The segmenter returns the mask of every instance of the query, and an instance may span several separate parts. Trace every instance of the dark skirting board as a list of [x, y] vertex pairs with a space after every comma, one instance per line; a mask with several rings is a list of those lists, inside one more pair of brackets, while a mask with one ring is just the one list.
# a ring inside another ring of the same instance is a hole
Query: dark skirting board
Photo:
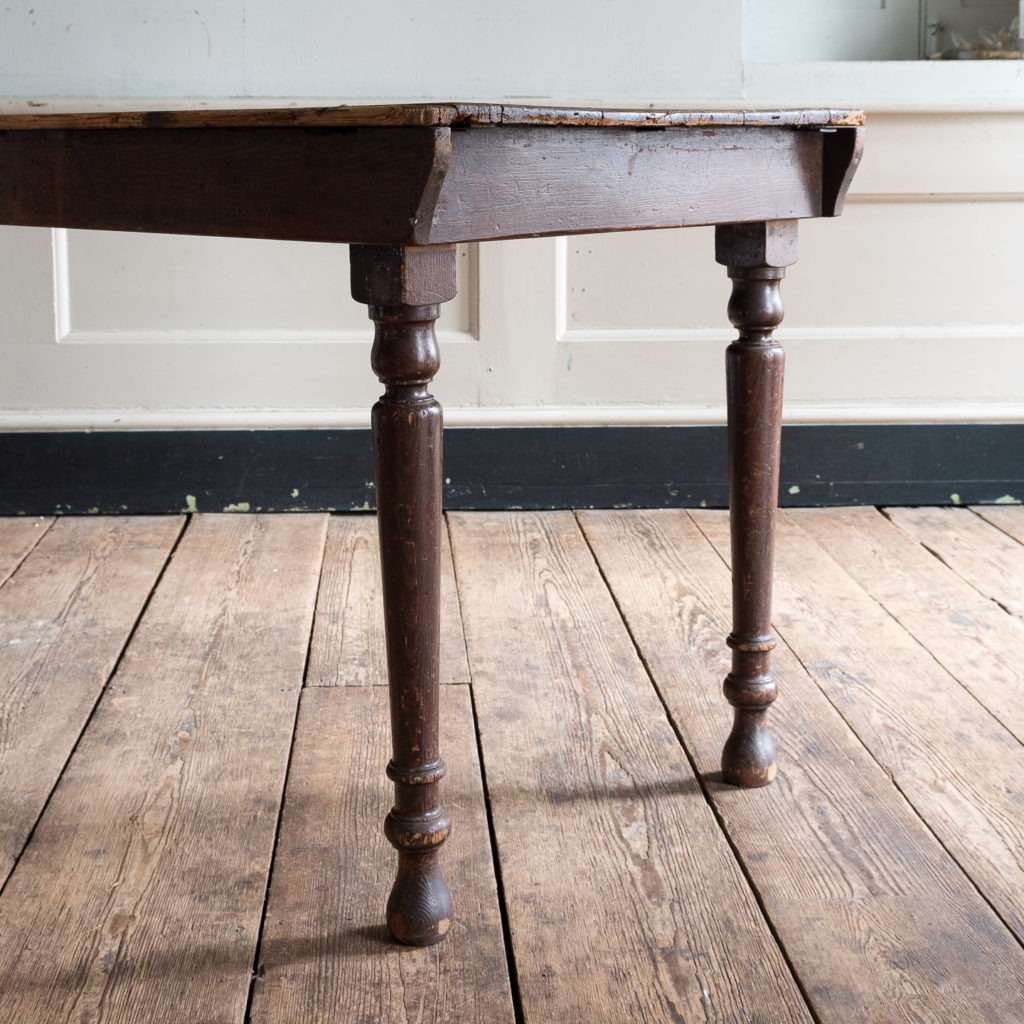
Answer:
[[[0, 435], [0, 515], [166, 513], [192, 511], [372, 510], [375, 504], [369, 430], [236, 430], [80, 432], [13, 432]], [[451, 509], [666, 507], [724, 507], [727, 503], [725, 427], [715, 426], [629, 426], [625, 427], [546, 427], [450, 428], [444, 436], [444, 505]], [[780, 503], [787, 506], [961, 504], [1009, 503], [1024, 499], [1024, 424], [875, 424], [871, 425], [798, 425], [784, 428]]]

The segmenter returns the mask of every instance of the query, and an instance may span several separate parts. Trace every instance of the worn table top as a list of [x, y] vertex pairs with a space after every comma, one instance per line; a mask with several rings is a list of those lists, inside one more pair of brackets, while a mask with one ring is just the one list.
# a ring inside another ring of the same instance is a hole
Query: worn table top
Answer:
[[113, 111], [0, 114], [0, 130], [114, 128], [287, 127], [404, 126], [437, 127], [481, 125], [556, 125], [654, 127], [681, 126], [707, 126], [853, 127], [864, 124], [864, 112], [853, 110], [807, 109], [728, 111], [649, 109], [598, 109], [583, 107], [509, 105], [488, 103], [444, 102], [439, 103], [351, 105], [307, 107]]
[[862, 112], [820, 109], [760, 111], [622, 110], [470, 103], [399, 105], [5, 113], [0, 114], [0, 224], [141, 231], [394, 245], [423, 245], [530, 236], [833, 216], [839, 212], [859, 155]]

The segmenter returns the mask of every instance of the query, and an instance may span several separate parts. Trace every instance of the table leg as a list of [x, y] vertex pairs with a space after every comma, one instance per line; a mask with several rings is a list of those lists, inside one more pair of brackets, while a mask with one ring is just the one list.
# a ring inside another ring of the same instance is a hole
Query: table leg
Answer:
[[778, 493], [784, 352], [771, 335], [784, 316], [779, 288], [786, 266], [796, 261], [796, 220], [718, 226], [716, 230], [716, 261], [725, 265], [734, 284], [728, 310], [730, 321], [739, 331], [739, 338], [726, 350], [733, 607], [733, 626], [726, 643], [732, 650], [732, 669], [724, 681], [724, 695], [735, 710], [733, 727], [722, 753], [723, 778], [728, 783], [748, 787], [766, 786], [776, 775], [775, 742], [767, 728], [767, 711], [778, 689], [770, 667], [770, 652], [776, 644], [771, 629], [771, 600], [775, 517]]
[[385, 833], [399, 855], [397, 876], [387, 904], [387, 925], [394, 938], [410, 945], [429, 945], [442, 939], [451, 924], [451, 898], [438, 867], [439, 849], [448, 836], [451, 823], [437, 792], [445, 767], [439, 752], [439, 641], [442, 411], [427, 387], [440, 366], [434, 326], [440, 303], [455, 296], [455, 246], [412, 247], [359, 245], [351, 247], [352, 296], [367, 305], [375, 327], [371, 366], [386, 388], [372, 414], [393, 750], [386, 774], [395, 784], [395, 804], [385, 821]]

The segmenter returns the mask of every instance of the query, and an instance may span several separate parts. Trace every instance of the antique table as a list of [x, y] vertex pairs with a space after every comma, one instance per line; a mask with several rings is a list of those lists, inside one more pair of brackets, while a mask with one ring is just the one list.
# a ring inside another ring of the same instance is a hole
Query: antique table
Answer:
[[723, 686], [736, 718], [722, 754], [723, 778], [739, 786], [765, 786], [775, 775], [774, 743], [764, 721], [777, 689], [769, 667], [772, 548], [778, 485], [783, 352], [771, 334], [782, 318], [779, 282], [795, 259], [797, 219], [838, 215], [860, 154], [861, 112], [821, 110], [732, 112], [586, 110], [454, 103], [392, 106], [0, 116], [0, 224], [324, 241], [351, 243], [351, 289], [376, 325], [370, 363], [386, 390], [372, 412], [393, 741], [387, 774], [395, 783], [395, 805], [385, 820], [385, 834], [398, 851], [398, 873], [387, 907], [388, 928], [402, 942], [425, 945], [440, 939], [450, 926], [451, 900], [438, 868], [438, 853], [451, 828], [438, 791], [444, 768], [438, 745], [438, 683], [442, 409], [427, 390], [440, 365], [434, 327], [441, 303], [455, 297], [455, 243], [527, 236], [715, 224], [717, 257], [734, 283], [727, 314], [740, 335], [726, 350], [733, 589], [732, 669]]

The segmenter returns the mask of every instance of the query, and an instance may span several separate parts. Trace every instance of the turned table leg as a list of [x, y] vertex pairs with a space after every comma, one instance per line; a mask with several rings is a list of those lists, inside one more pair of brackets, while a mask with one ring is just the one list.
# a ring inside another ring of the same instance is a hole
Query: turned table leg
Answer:
[[399, 855], [397, 876], [387, 906], [387, 925], [394, 938], [412, 945], [429, 945], [442, 939], [451, 924], [451, 898], [438, 866], [439, 849], [450, 832], [450, 821], [437, 792], [445, 767], [439, 752], [439, 639], [442, 410], [427, 388], [440, 364], [434, 325], [441, 303], [455, 296], [455, 246], [412, 247], [355, 245], [351, 247], [352, 297], [367, 305], [376, 330], [370, 362], [386, 391], [373, 408], [372, 421], [391, 713], [393, 756], [386, 770], [395, 787], [395, 804], [385, 821], [385, 833]]
[[771, 671], [770, 654], [776, 643], [771, 628], [771, 601], [775, 520], [779, 478], [784, 352], [771, 335], [784, 316], [779, 287], [787, 266], [796, 261], [796, 220], [718, 226], [716, 230], [716, 261], [726, 266], [734, 285], [728, 308], [729, 318], [740, 334], [727, 350], [727, 389], [733, 608], [733, 626], [727, 642], [732, 651], [732, 669], [724, 681], [724, 695], [734, 708], [734, 725], [722, 752], [723, 779], [728, 783], [749, 787], [766, 786], [776, 775], [775, 742], [767, 728], [767, 710], [776, 697], [776, 683]]

